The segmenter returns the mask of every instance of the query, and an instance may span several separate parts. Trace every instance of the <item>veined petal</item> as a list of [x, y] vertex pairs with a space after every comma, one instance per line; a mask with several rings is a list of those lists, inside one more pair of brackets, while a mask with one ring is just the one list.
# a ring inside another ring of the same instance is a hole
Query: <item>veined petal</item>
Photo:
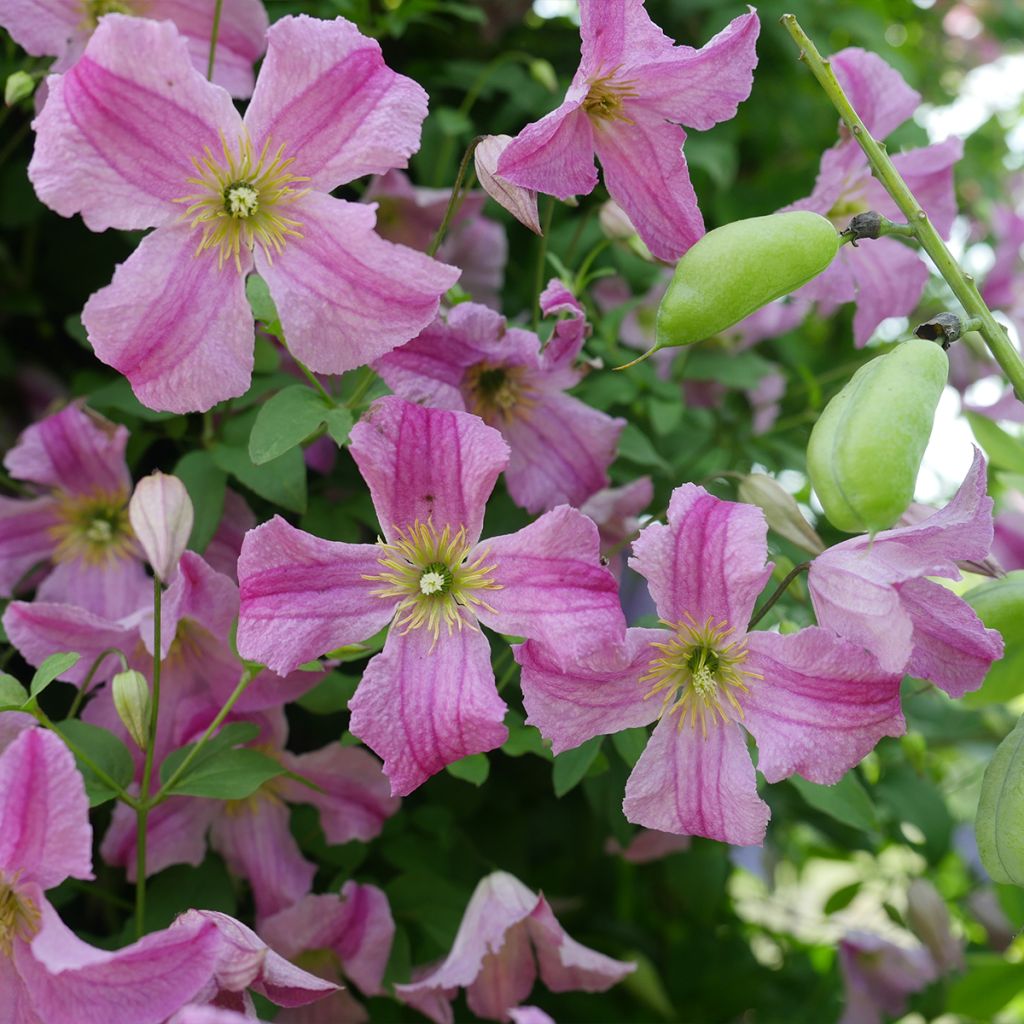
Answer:
[[12, 597], [15, 587], [36, 564], [48, 562], [57, 545], [52, 531], [60, 522], [56, 501], [49, 497], [25, 500], [0, 497], [0, 594]]
[[362, 641], [380, 630], [391, 618], [398, 600], [378, 598], [372, 593], [379, 585], [364, 578], [379, 573], [378, 547], [325, 541], [297, 529], [278, 516], [246, 534], [238, 564], [241, 602], [237, 639], [238, 648], [243, 657], [269, 665], [274, 671], [289, 672], [299, 665], [343, 645]]
[[314, 372], [335, 374], [368, 364], [411, 339], [434, 319], [441, 297], [458, 279], [460, 271], [412, 249], [383, 240], [374, 230], [375, 206], [351, 203], [313, 192], [288, 207], [289, 216], [297, 222], [297, 236], [288, 236], [281, 252], [270, 260], [262, 248], [255, 249], [256, 268], [266, 281], [277, 306], [290, 349]]
[[421, 125], [427, 114], [428, 96], [416, 82], [391, 70], [384, 62], [378, 42], [361, 34], [356, 26], [342, 17], [327, 21], [300, 15], [279, 19], [268, 32], [268, 50], [245, 120], [258, 152], [267, 141], [274, 149], [283, 144], [287, 155], [295, 158], [294, 173], [310, 178], [312, 186], [324, 193], [365, 174], [382, 174], [393, 168], [407, 166], [409, 156], [419, 148]]
[[770, 576], [772, 565], [765, 566], [767, 527], [762, 510], [750, 505], [722, 501], [695, 484], [684, 484], [673, 491], [668, 512], [668, 525], [653, 524], [645, 528], [634, 543], [630, 566], [647, 579], [661, 619], [674, 623], [689, 618], [701, 626], [709, 617], [743, 633], [757, 598]]
[[181, 214], [183, 207], [174, 201], [194, 190], [187, 180], [197, 174], [191, 159], [201, 158], [206, 147], [213, 153], [221, 153], [221, 138], [238, 139], [242, 123], [227, 93], [207, 82], [193, 66], [185, 42], [171, 23], [114, 14], [103, 18], [81, 58], [65, 75], [48, 79], [49, 97], [33, 125], [38, 135], [28, 173], [42, 202], [66, 217], [80, 212], [90, 230], [143, 228], [168, 223]]
[[509, 1008], [519, 1003], [530, 994], [536, 975], [536, 971], [529, 935], [525, 927], [521, 924], [512, 927], [506, 933], [501, 948], [487, 953], [483, 960], [478, 974], [466, 991], [467, 1005], [478, 1018], [503, 1021]]
[[198, 234], [186, 225], [164, 226], [146, 237], [128, 259], [117, 267], [112, 283], [91, 296], [81, 317], [97, 357], [127, 377], [138, 399], [150, 408], [176, 412], [205, 411], [220, 401], [243, 394], [251, 381], [255, 330], [244, 287], [244, 275], [251, 267], [251, 257], [244, 247], [240, 255], [242, 274], [230, 263], [219, 268], [213, 253], [196, 253]]
[[870, 653], [820, 628], [811, 627], [790, 635], [759, 631], [747, 635], [749, 650], [748, 669], [761, 675], [739, 699], [744, 711], [744, 724], [758, 741], [758, 768], [770, 783], [797, 773], [816, 783], [832, 785], [872, 750], [882, 737], [903, 735], [905, 724], [900, 707], [900, 673], [884, 673]]
[[479, 631], [467, 626], [435, 640], [430, 630], [422, 627], [401, 635], [395, 628], [389, 634], [384, 650], [369, 662], [355, 696], [350, 701], [350, 730], [383, 759], [393, 795], [405, 796], [446, 765], [471, 754], [487, 751], [501, 745], [509, 735], [503, 723], [506, 707], [496, 692], [488, 642]]
[[[146, 862], [147, 876], [151, 876], [175, 864], [200, 865], [207, 853], [207, 832], [214, 818], [223, 812], [223, 806], [217, 801], [184, 797], [171, 797], [152, 809], [147, 818], [147, 837]], [[118, 803], [100, 848], [100, 854], [107, 864], [124, 868], [129, 882], [136, 881], [136, 856], [137, 820], [134, 811], [123, 803]]]
[[43, 889], [51, 888], [70, 876], [81, 879], [92, 879], [92, 834], [84, 785], [71, 754], [60, 738], [40, 728], [23, 731], [0, 756], [0, 872], [37, 884]]
[[665, 832], [703, 836], [735, 845], [757, 845], [762, 843], [770, 815], [769, 807], [757, 796], [755, 772], [747, 750], [745, 735], [738, 724], [714, 722], [704, 736], [698, 729], [688, 726], [679, 727], [679, 718], [667, 715], [659, 723], [627, 782], [622, 810], [629, 821]]
[[352, 430], [350, 450], [370, 491], [383, 534], [389, 542], [395, 539], [399, 529], [430, 521], [438, 534], [448, 525], [454, 533], [464, 526], [469, 543], [476, 542], [481, 530], [486, 502], [508, 458], [508, 447], [499, 433], [474, 415], [416, 406], [393, 395], [377, 400]]
[[83, 18], [80, 0], [5, 0], [0, 15], [4, 27], [16, 43], [32, 56], [57, 56], [62, 54], [68, 46], [69, 42], [78, 32]]
[[676, 51], [672, 41], [650, 18], [644, 7], [644, 0], [621, 0], [613, 4], [598, 0], [584, 0], [580, 5], [581, 63], [577, 78], [588, 78], [620, 68], [645, 67], [649, 62], [668, 57]]
[[84, 559], [75, 559], [57, 564], [37, 588], [35, 601], [73, 605], [90, 610], [99, 617], [113, 621], [127, 617], [151, 604], [153, 585], [142, 564], [136, 557], [111, 558], [97, 565]]
[[848, 47], [831, 56], [832, 68], [841, 85], [869, 131], [877, 139], [883, 139], [912, 116], [920, 103], [922, 96], [907, 84], [902, 75], [876, 54], [856, 47]]
[[600, 564], [599, 537], [596, 525], [578, 510], [562, 505], [516, 533], [482, 541], [468, 557], [471, 561], [481, 557], [485, 564], [494, 565], [493, 578], [501, 587], [486, 594], [488, 607], [476, 609], [481, 621], [496, 631], [538, 641], [558, 652], [558, 657], [573, 659], [611, 643], [620, 642], [625, 634], [625, 622], [619, 601], [617, 583], [609, 570]]
[[[953, 136], [940, 143], [894, 155], [893, 162], [922, 207], [927, 213], [937, 231], [945, 238], [949, 235], [958, 210], [954, 185], [954, 174], [953, 165], [963, 156], [963, 139]], [[885, 197], [890, 205], [893, 201], [872, 178], [869, 188], [870, 192]], [[892, 217], [900, 216], [896, 207], [892, 203]], [[881, 202], [877, 208], [883, 213], [883, 207]]]
[[563, 666], [551, 649], [532, 641], [513, 647], [516, 660], [522, 668], [521, 683], [528, 724], [537, 727], [543, 736], [552, 741], [552, 752], [556, 754], [577, 746], [595, 736], [647, 725], [657, 718], [662, 709], [661, 700], [644, 701], [644, 695], [650, 690], [639, 681], [659, 652], [650, 645], [668, 636], [665, 630], [632, 628], [626, 631], [625, 645], [608, 644], [591, 655]]

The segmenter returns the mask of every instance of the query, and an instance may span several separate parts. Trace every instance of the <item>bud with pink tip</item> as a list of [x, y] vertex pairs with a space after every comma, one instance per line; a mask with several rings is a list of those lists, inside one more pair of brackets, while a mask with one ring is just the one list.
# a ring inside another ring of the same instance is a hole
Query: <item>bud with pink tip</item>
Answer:
[[175, 570], [188, 541], [193, 526], [193, 507], [185, 486], [177, 477], [155, 472], [138, 483], [129, 504], [129, 519], [135, 535], [158, 579], [166, 583]]

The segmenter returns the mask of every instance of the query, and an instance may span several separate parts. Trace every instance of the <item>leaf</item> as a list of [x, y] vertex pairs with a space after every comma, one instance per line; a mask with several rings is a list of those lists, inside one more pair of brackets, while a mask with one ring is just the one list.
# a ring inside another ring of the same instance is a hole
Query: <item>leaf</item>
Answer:
[[648, 731], [644, 728], [629, 728], [612, 735], [612, 742], [617, 752], [627, 766], [631, 768], [636, 764], [644, 750], [648, 741]]
[[[356, 690], [359, 680], [352, 676], [348, 676], [336, 671], [331, 671], [318, 684], [298, 699], [297, 703], [306, 710], [317, 715], [328, 715], [346, 710], [350, 699]], [[322, 671], [322, 666], [317, 662], [317, 669]]]
[[645, 435], [633, 424], [629, 423], [622, 432], [619, 442], [619, 454], [624, 458], [641, 465], [655, 466], [670, 474], [671, 469], [663, 458], [657, 451], [650, 439]]
[[284, 774], [285, 770], [279, 762], [255, 750], [242, 748], [218, 752], [216, 756], [202, 759], [198, 766], [191, 765], [185, 775], [177, 781], [169, 793], [230, 800], [239, 800], [250, 796], [271, 778]]
[[[124, 789], [130, 784], [134, 775], [134, 764], [131, 753], [118, 737], [106, 729], [75, 719], [70, 719], [58, 724], [58, 733], [69, 740], [116, 783]], [[90, 806], [96, 806], [114, 798], [117, 793], [98, 777], [88, 765], [76, 757], [78, 767], [83, 777]]]
[[1024, 474], [1024, 442], [1010, 435], [997, 424], [979, 413], [966, 412], [966, 417], [977, 440], [986, 453], [992, 465], [1011, 472]]
[[279, 391], [260, 408], [249, 438], [248, 445], [249, 456], [253, 464], [261, 465], [279, 457], [299, 444], [319, 428], [326, 418], [330, 408], [321, 395], [300, 383]]
[[979, 853], [983, 865], [995, 881], [1024, 885], [1024, 716], [1000, 744], [985, 771], [982, 783], [975, 826]]
[[349, 409], [342, 406], [329, 410], [325, 419], [328, 433], [339, 447], [343, 446], [348, 440], [353, 424], [353, 416]]
[[732, 353], [711, 350], [695, 349], [689, 351], [682, 375], [685, 379], [715, 381], [732, 388], [745, 389], [754, 388], [763, 378], [776, 370], [776, 366], [754, 352]]
[[178, 414], [153, 410], [142, 404], [135, 396], [127, 380], [123, 378], [119, 378], [90, 392], [88, 396], [89, 407], [101, 412], [114, 411], [134, 416], [144, 421], [157, 422], [174, 418]]
[[604, 737], [597, 736], [578, 747], [558, 755], [554, 759], [552, 778], [555, 795], [560, 798], [565, 795], [581, 782], [596, 759], [601, 747]]
[[946, 1011], [978, 1021], [993, 1020], [1006, 1004], [1020, 993], [1022, 969], [1021, 963], [1009, 961], [999, 954], [978, 952], [967, 955], [967, 973], [951, 984]]
[[268, 325], [279, 321], [279, 315], [265, 280], [255, 274], [250, 274], [246, 280], [245, 287], [246, 293], [254, 318]]
[[56, 653], [46, 658], [36, 671], [31, 680], [29, 690], [31, 696], [35, 697], [59, 676], [65, 673], [79, 661], [81, 656], [77, 653], [65, 652], [63, 653]]
[[294, 448], [273, 460], [258, 466], [253, 464], [246, 448], [218, 443], [212, 446], [211, 455], [217, 465], [259, 496], [290, 511], [304, 513], [306, 508], [306, 471], [302, 453], [299, 449]]
[[468, 782], [479, 787], [485, 782], [489, 774], [490, 763], [485, 753], [477, 753], [465, 757], [455, 762], [446, 765], [446, 772], [456, 778]]
[[29, 694], [18, 680], [6, 673], [0, 673], [0, 711], [15, 709], [21, 708], [29, 699]]
[[792, 776], [789, 781], [810, 806], [846, 825], [866, 831], [875, 830], [878, 826], [877, 815], [870, 797], [853, 771], [846, 774], [839, 782], [832, 786], [818, 785], [799, 776]]
[[198, 552], [203, 552], [217, 529], [223, 514], [227, 474], [215, 464], [208, 451], [198, 450], [188, 453], [179, 460], [173, 472], [184, 484], [193, 504], [194, 514], [193, 526], [188, 543], [189, 548]]
[[637, 950], [631, 950], [624, 959], [636, 963], [636, 970], [627, 975], [623, 980], [623, 987], [658, 1016], [669, 1021], [680, 1020], [679, 1016], [670, 999], [664, 984], [653, 962], [644, 954]]
[[1005, 647], [1003, 657], [991, 665], [980, 689], [964, 695], [964, 704], [975, 707], [995, 703], [1006, 703], [1024, 691], [1024, 569], [1009, 572], [1006, 577], [974, 587], [963, 595], [965, 601], [970, 605], [986, 627], [998, 630], [1002, 636]]
[[[188, 770], [189, 774], [196, 768], [224, 751], [255, 739], [259, 734], [259, 726], [250, 722], [233, 722], [223, 726], [213, 737], [205, 743], [190, 765]], [[160, 781], [165, 784], [196, 744], [192, 743], [174, 750], [163, 759], [160, 766]]]

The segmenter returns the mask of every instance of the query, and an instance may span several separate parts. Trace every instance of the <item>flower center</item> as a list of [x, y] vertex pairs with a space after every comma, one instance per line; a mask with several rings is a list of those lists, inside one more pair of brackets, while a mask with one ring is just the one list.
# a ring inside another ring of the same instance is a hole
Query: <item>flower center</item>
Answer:
[[379, 562], [383, 572], [362, 578], [382, 584], [373, 594], [384, 599], [400, 598], [394, 622], [403, 634], [426, 625], [432, 634], [436, 645], [443, 624], [450, 636], [456, 628], [477, 628], [475, 611], [477, 607], [495, 612], [480, 592], [502, 589], [491, 577], [495, 565], [483, 565], [488, 552], [482, 552], [474, 561], [467, 561], [472, 547], [462, 526], [455, 533], [447, 524], [439, 534], [429, 519], [425, 524], [418, 520], [410, 527], [397, 530], [398, 538], [392, 543], [378, 542], [382, 550]]
[[244, 130], [235, 151], [222, 136], [222, 154], [215, 156], [207, 146], [202, 157], [191, 158], [198, 175], [186, 180], [198, 190], [174, 201], [188, 204], [183, 216], [195, 228], [202, 228], [202, 235], [196, 250], [196, 256], [212, 248], [218, 252], [218, 270], [230, 259], [241, 272], [240, 252], [243, 246], [251, 251], [258, 243], [269, 262], [282, 251], [288, 236], [300, 238], [300, 222], [286, 216], [283, 211], [310, 190], [293, 186], [310, 179], [290, 173], [295, 157], [284, 157], [285, 145], [272, 152], [268, 138], [257, 158], [248, 135]]
[[709, 724], [743, 718], [743, 712], [736, 695], [748, 692], [750, 681], [762, 678], [760, 674], [740, 667], [746, 660], [748, 653], [746, 639], [729, 639], [735, 631], [724, 622], [716, 623], [711, 616], [700, 626], [689, 615], [686, 622], [667, 623], [675, 632], [666, 642], [655, 642], [651, 645], [661, 652], [639, 682], [652, 685], [644, 700], [660, 694], [663, 702], [661, 716], [679, 713], [679, 729], [688, 720], [691, 727], [699, 726], [706, 737]]
[[615, 68], [608, 74], [591, 78], [588, 83], [590, 87], [587, 95], [582, 104], [584, 110], [592, 121], [620, 120], [629, 124], [633, 123], [624, 110], [624, 101], [639, 96], [634, 82], [617, 80], [616, 75], [619, 69]]
[[531, 392], [525, 381], [526, 368], [519, 366], [505, 366], [484, 362], [468, 367], [463, 380], [463, 392], [467, 397], [470, 410], [486, 422], [508, 421], [534, 404]]
[[37, 907], [14, 887], [14, 880], [7, 880], [0, 872], [0, 954], [10, 957], [15, 939], [29, 940], [38, 931], [41, 914]]
[[64, 496], [59, 503], [61, 522], [52, 528], [52, 534], [58, 543], [52, 560], [59, 562], [81, 559], [94, 565], [130, 556], [134, 547], [134, 539], [129, 522], [125, 495], [121, 493], [102, 493], [86, 497], [75, 495]]
[[130, 0], [82, 0], [82, 6], [85, 24], [90, 30], [94, 30], [103, 16], [107, 14], [116, 13], [131, 15], [139, 13], [134, 7]]

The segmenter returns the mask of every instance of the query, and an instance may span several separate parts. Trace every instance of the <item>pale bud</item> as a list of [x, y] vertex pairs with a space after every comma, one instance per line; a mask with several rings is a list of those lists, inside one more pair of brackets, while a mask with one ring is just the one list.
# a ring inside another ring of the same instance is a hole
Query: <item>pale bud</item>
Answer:
[[496, 169], [500, 156], [512, 139], [506, 135], [485, 136], [476, 146], [474, 157], [476, 174], [482, 188], [499, 204], [530, 230], [539, 235], [543, 234], [539, 220], [536, 192], [513, 184], [497, 175]]
[[530, 60], [528, 67], [531, 77], [550, 92], [558, 92], [558, 83], [554, 67], [548, 60], [541, 58], [537, 58]]
[[177, 477], [156, 472], [138, 482], [129, 504], [129, 518], [134, 533], [157, 577], [162, 582], [166, 582], [173, 573], [187, 544], [193, 526], [193, 507], [185, 486]]
[[113, 700], [117, 713], [132, 739], [142, 750], [146, 747], [151, 709], [151, 697], [148, 682], [142, 674], [135, 670], [128, 670], [115, 674], [112, 683]]
[[10, 107], [27, 97], [32, 95], [36, 87], [36, 79], [26, 72], [20, 70], [14, 72], [8, 76], [5, 82], [4, 97], [5, 104]]
[[758, 506], [764, 511], [769, 527], [790, 542], [813, 555], [818, 555], [826, 549], [820, 537], [804, 518], [794, 498], [771, 477], [757, 472], [744, 477], [738, 485], [738, 497], [740, 501]]
[[605, 236], [612, 241], [622, 243], [636, 255], [648, 262], [656, 262], [654, 257], [639, 235], [631, 220], [622, 208], [614, 200], [608, 199], [600, 207], [598, 218], [601, 229]]
[[934, 886], [925, 879], [914, 879], [908, 889], [907, 898], [908, 902], [907, 915], [908, 922], [913, 930], [929, 950], [941, 971], [964, 969], [964, 958], [962, 944], [951, 932], [950, 916], [945, 902]]

